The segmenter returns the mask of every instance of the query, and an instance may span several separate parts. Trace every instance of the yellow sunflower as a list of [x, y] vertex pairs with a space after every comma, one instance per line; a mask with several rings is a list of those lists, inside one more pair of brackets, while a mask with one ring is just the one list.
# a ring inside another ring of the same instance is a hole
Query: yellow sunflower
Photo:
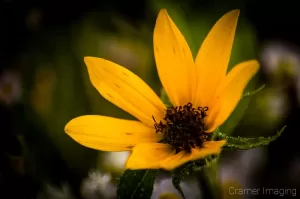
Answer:
[[208, 155], [219, 153], [226, 140], [216, 141], [211, 140], [212, 132], [226, 120], [236, 107], [247, 84], [258, 70], [260, 64], [255, 60], [246, 61], [236, 65], [227, 75], [227, 68], [229, 61], [239, 14], [239, 10], [230, 11], [217, 21], [202, 44], [194, 61], [188, 45], [180, 31], [169, 16], [164, 8], [158, 15], [154, 31], [154, 52], [158, 73], [162, 84], [172, 104], [172, 107], [166, 107], [152, 89], [140, 78], [120, 65], [101, 58], [84, 57], [92, 84], [104, 98], [137, 118], [139, 121], [128, 120], [98, 115], [85, 115], [71, 120], [65, 127], [65, 132], [77, 142], [87, 147], [104, 151], [133, 151], [126, 163], [126, 169], [161, 169], [171, 170], [189, 161], [200, 159]]

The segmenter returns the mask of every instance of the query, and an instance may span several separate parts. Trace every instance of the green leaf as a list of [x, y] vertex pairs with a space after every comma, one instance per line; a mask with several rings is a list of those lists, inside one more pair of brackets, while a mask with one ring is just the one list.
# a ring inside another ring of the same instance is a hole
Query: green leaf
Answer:
[[264, 89], [266, 85], [264, 83], [262, 86], [257, 89], [253, 91], [244, 93], [242, 97], [242, 99], [246, 97], [249, 97], [254, 95]]
[[282, 133], [286, 127], [287, 126], [283, 126], [274, 136], [264, 137], [259, 137], [249, 138], [228, 136], [229, 135], [224, 134], [219, 131], [216, 132], [218, 138], [221, 139], [226, 139], [227, 141], [223, 148], [231, 149], [235, 149], [246, 150], [263, 146], [267, 145], [271, 142], [277, 139]]
[[165, 90], [162, 88], [161, 91], [161, 99], [166, 106], [168, 107], [172, 106], [172, 103], [171, 103]]
[[120, 181], [117, 187], [117, 198], [120, 199], [139, 199], [141, 198], [146, 199], [150, 199], [150, 198], [152, 194], [154, 181], [156, 176], [157, 170], [126, 170], [123, 174], [120, 179]]
[[181, 195], [183, 199], [185, 199], [185, 196], [181, 188], [180, 183], [184, 178], [190, 175], [190, 173], [198, 172], [199, 171], [210, 166], [217, 161], [218, 157], [219, 156], [209, 156], [205, 158], [195, 161], [193, 161], [189, 162], [182, 166], [177, 168], [172, 171], [172, 181], [173, 185], [178, 191]]

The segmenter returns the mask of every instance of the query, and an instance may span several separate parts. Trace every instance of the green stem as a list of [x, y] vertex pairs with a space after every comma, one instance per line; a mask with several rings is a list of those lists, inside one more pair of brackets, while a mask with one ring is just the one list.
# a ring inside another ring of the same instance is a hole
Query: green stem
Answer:
[[201, 190], [202, 190], [203, 198], [208, 199], [219, 199], [221, 198], [219, 185], [218, 181], [217, 170], [217, 165], [218, 164], [214, 163], [209, 167], [207, 167], [200, 171], [198, 176], [198, 180]]

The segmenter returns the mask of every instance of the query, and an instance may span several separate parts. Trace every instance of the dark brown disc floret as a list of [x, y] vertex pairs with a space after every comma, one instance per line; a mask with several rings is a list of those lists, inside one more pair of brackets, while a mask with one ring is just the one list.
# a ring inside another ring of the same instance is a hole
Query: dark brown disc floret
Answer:
[[154, 118], [154, 126], [157, 133], [159, 132], [163, 134], [162, 142], [169, 144], [175, 148], [177, 152], [184, 150], [190, 152], [192, 148], [199, 146], [200, 148], [204, 142], [210, 139], [210, 134], [205, 132], [205, 126], [204, 119], [207, 115], [208, 107], [196, 107], [198, 108], [193, 107], [192, 103], [188, 103], [187, 105], [174, 107], [172, 106], [167, 108], [165, 116], [162, 121], [156, 122]]

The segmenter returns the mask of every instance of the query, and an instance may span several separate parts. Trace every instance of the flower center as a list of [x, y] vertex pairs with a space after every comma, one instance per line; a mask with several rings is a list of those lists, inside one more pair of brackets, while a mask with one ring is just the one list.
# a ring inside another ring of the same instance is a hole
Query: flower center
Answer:
[[153, 117], [155, 123], [154, 126], [157, 133], [160, 132], [163, 134], [162, 142], [172, 145], [176, 150], [178, 152], [183, 150], [191, 152], [191, 149], [197, 146], [201, 147], [205, 141], [210, 139], [210, 134], [204, 132], [205, 130], [204, 118], [207, 116], [208, 107], [199, 107], [195, 108], [191, 103], [186, 104], [188, 105], [174, 107], [172, 106], [167, 108], [165, 117], [158, 124]]

